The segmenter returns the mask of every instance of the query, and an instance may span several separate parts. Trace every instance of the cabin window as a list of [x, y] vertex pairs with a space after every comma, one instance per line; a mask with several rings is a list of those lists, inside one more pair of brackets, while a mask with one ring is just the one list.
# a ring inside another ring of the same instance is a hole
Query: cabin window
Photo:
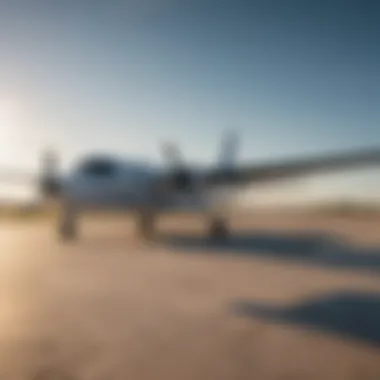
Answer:
[[116, 165], [112, 162], [105, 160], [92, 160], [85, 163], [84, 163], [82, 167], [82, 171], [88, 175], [99, 177], [107, 177], [111, 176], [115, 173], [116, 169]]

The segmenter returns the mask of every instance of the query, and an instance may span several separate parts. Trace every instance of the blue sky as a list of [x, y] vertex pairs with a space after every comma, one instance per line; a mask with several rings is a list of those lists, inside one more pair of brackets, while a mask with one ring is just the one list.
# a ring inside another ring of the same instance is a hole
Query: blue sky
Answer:
[[[380, 48], [378, 43], [380, 7], [375, 1], [327, 0], [312, 1], [290, 0], [242, 1], [176, 0], [44, 1], [40, 0], [10, 1], [2, 0], [0, 7], [0, 164], [36, 169], [38, 151], [46, 145], [53, 145], [61, 151], [65, 164], [69, 164], [79, 155], [95, 150], [156, 159], [160, 157], [159, 144], [161, 140], [176, 140], [182, 146], [187, 156], [198, 162], [211, 162], [217, 153], [218, 142], [224, 129], [238, 129], [243, 141], [240, 157], [244, 160], [251, 160], [307, 154], [380, 144], [380, 75]], [[359, 176], [338, 176], [338, 180], [325, 182], [327, 188], [380, 189], [378, 175], [373, 171]]]

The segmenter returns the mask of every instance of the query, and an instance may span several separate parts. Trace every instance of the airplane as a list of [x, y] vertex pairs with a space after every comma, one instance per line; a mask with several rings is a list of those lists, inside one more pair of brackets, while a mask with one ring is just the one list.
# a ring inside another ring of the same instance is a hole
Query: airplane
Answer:
[[[65, 176], [60, 175], [58, 157], [54, 151], [47, 150], [41, 157], [41, 175], [35, 176], [12, 169], [0, 169], [0, 181], [17, 183], [31, 182], [36, 183], [43, 199], [56, 202], [59, 206], [58, 236], [64, 240], [73, 240], [78, 237], [78, 220], [82, 213], [93, 208], [108, 210], [113, 209], [135, 213], [139, 234], [150, 239], [154, 233], [155, 222], [160, 213], [186, 208], [201, 211], [209, 220], [208, 235], [212, 238], [225, 239], [230, 233], [226, 214], [220, 205], [229, 204], [226, 194], [232, 196], [233, 191], [249, 185], [255, 185], [277, 181], [287, 181], [325, 172], [380, 165], [380, 148], [355, 150], [318, 156], [274, 161], [252, 164], [236, 164], [238, 143], [237, 136], [229, 132], [224, 139], [217, 164], [210, 167], [195, 167], [186, 163], [178, 147], [172, 144], [164, 144], [162, 153], [166, 164], [163, 166], [121, 158], [113, 155], [97, 154], [88, 155], [77, 163]], [[220, 189], [224, 195], [220, 198]]]

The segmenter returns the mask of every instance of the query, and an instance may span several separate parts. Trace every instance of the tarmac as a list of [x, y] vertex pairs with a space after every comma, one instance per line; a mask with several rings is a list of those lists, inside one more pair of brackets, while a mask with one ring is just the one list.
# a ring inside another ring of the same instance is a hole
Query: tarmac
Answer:
[[291, 214], [248, 215], [232, 219], [232, 236], [225, 242], [211, 241], [202, 235], [205, 225], [200, 218], [172, 217], [162, 221], [154, 241], [141, 241], [136, 237], [130, 219], [110, 218], [83, 221], [80, 241], [62, 244], [56, 237], [53, 224], [45, 222], [1, 223], [0, 232], [0, 379], [50, 380], [189, 379], [193, 380], [254, 379], [315, 379], [334, 380], [345, 379], [380, 380], [380, 219], [368, 218], [349, 219]]

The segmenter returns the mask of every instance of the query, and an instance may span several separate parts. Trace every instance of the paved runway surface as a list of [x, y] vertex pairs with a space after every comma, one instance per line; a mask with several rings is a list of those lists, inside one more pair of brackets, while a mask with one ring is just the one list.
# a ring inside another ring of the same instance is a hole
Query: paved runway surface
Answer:
[[63, 245], [56, 241], [51, 226], [40, 224], [1, 224], [0, 234], [0, 379], [67, 380], [96, 379], [158, 379], [216, 379], [335, 379], [380, 380], [380, 220], [355, 220], [349, 221], [285, 215], [257, 217], [253, 220], [238, 218], [234, 222], [235, 236], [226, 244], [217, 244], [204, 239], [199, 235], [203, 225], [198, 221], [172, 220], [163, 225], [157, 242], [148, 244], [134, 239], [127, 221], [86, 222], [79, 243]]

